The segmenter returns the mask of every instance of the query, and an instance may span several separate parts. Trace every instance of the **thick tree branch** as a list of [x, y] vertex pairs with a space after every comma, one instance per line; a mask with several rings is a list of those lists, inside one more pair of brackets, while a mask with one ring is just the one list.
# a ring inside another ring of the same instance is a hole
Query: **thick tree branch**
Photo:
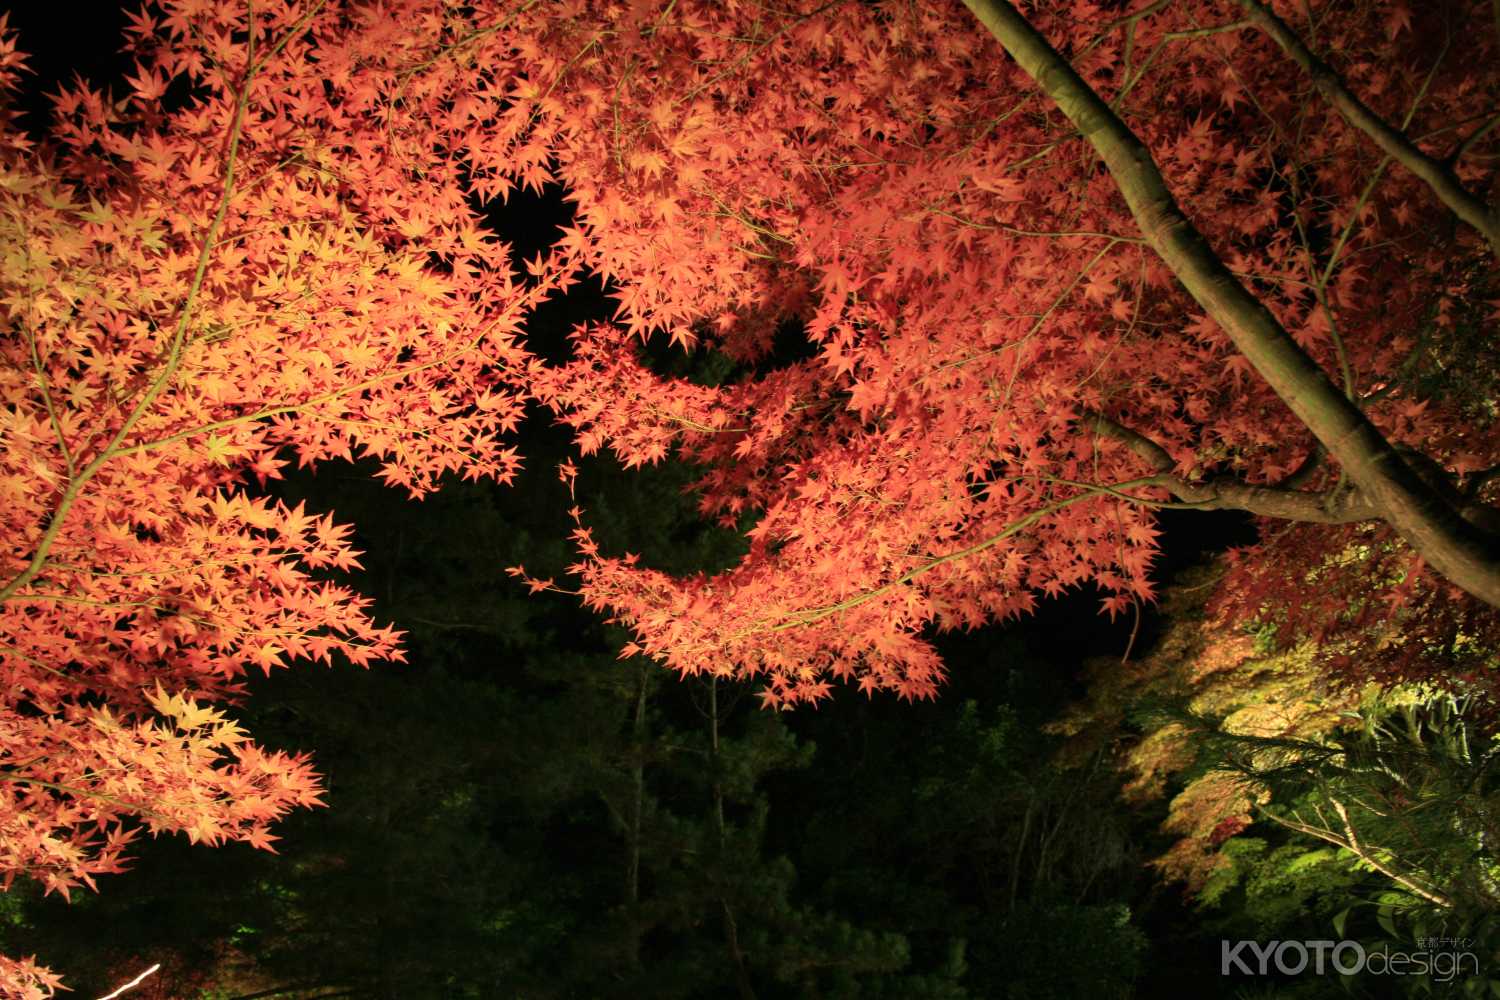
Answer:
[[1466, 189], [1447, 164], [1426, 154], [1404, 133], [1384, 120], [1350, 91], [1340, 76], [1309, 49], [1294, 31], [1260, 0], [1240, 0], [1240, 4], [1252, 22], [1270, 37], [1308, 74], [1319, 91], [1351, 124], [1372, 139], [1379, 148], [1425, 182], [1438, 198], [1460, 218], [1482, 234], [1496, 253], [1500, 253], [1500, 212]]
[[1085, 426], [1094, 433], [1122, 442], [1159, 473], [1170, 473], [1175, 467], [1175, 463], [1165, 449], [1155, 442], [1133, 430], [1097, 413], [1087, 411], [1084, 415]]
[[1161, 484], [1180, 498], [1204, 510], [1240, 510], [1260, 516], [1307, 523], [1344, 524], [1379, 519], [1380, 512], [1356, 490], [1335, 490], [1324, 493], [1313, 493], [1245, 483], [1235, 479], [1212, 479], [1200, 485], [1188, 483], [1174, 477], [1174, 481]]
[[1500, 534], [1500, 511], [1481, 502], [1477, 495], [1460, 489], [1443, 466], [1425, 454], [1406, 448], [1397, 448], [1399, 452], [1416, 474], [1421, 477], [1447, 500], [1450, 505], [1466, 520], [1480, 529], [1493, 534]]
[[1229, 478], [1217, 477], [1200, 483], [1191, 481], [1173, 473], [1174, 463], [1166, 451], [1154, 441], [1101, 415], [1090, 413], [1085, 416], [1087, 427], [1095, 433], [1121, 442], [1159, 472], [1148, 484], [1168, 490], [1179, 500], [1204, 510], [1240, 510], [1260, 516], [1310, 523], [1339, 524], [1378, 519], [1381, 513], [1357, 491], [1304, 492], [1282, 486], [1261, 486]]
[[1177, 205], [1148, 148], [1007, 0], [965, 0], [967, 5], [1087, 139], [1108, 166], [1144, 236], [1195, 299], [1348, 474], [1367, 501], [1444, 577], [1487, 603], [1500, 608], [1500, 541], [1466, 521], [1442, 496], [1408, 466], [1355, 404], [1346, 398], [1260, 301], [1232, 274]]
[[1320, 442], [1315, 441], [1314, 446], [1301, 464], [1284, 479], [1276, 485], [1283, 489], [1299, 489], [1321, 465], [1326, 453]]

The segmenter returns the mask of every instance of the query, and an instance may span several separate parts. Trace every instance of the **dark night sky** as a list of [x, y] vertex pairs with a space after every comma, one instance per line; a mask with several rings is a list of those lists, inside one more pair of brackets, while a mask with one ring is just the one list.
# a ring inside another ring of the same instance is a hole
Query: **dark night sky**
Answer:
[[45, 125], [49, 106], [44, 95], [56, 92], [59, 84], [69, 82], [76, 73], [98, 86], [120, 78], [131, 66], [120, 50], [127, 5], [95, 0], [72, 2], [61, 0], [24, 0], [0, 3], [0, 10], [7, 11], [7, 26], [18, 35], [20, 48], [27, 53], [31, 74], [25, 78], [19, 104], [28, 116], [24, 123], [33, 131], [40, 131]]

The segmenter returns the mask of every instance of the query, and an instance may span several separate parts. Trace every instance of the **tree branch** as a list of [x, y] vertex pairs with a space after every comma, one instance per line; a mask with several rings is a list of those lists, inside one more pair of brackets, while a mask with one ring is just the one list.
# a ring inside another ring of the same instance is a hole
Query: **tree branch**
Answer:
[[215, 212], [203, 236], [192, 278], [180, 308], [176, 325], [163, 364], [140, 399], [134, 405], [99, 454], [71, 480], [60, 498], [27, 566], [0, 588], [0, 601], [7, 599], [39, 573], [72, 508], [82, 494], [84, 488], [115, 455], [117, 449], [170, 383], [180, 366], [194, 310], [211, 261], [216, 240], [234, 193], [237, 155], [253, 77], [257, 66], [254, 50], [254, 32], [252, 27], [246, 73], [236, 95], [227, 138], [220, 194]]
[[1299, 489], [1321, 465], [1326, 452], [1320, 442], [1314, 441], [1314, 445], [1302, 463], [1276, 485], [1282, 489]]
[[1351, 125], [1363, 132], [1383, 151], [1425, 182], [1438, 198], [1460, 218], [1482, 234], [1495, 252], [1500, 253], [1500, 213], [1464, 187], [1448, 165], [1426, 154], [1405, 134], [1384, 120], [1350, 91], [1340, 76], [1309, 49], [1295, 32], [1260, 0], [1239, 0], [1249, 19], [1279, 45], [1311, 78], [1315, 86]]
[[1180, 500], [1202, 510], [1239, 510], [1261, 516], [1308, 523], [1340, 524], [1379, 519], [1381, 513], [1357, 491], [1337, 490], [1322, 492], [1303, 492], [1284, 486], [1261, 486], [1225, 477], [1217, 477], [1198, 483], [1174, 474], [1175, 464], [1165, 449], [1150, 439], [1099, 414], [1089, 413], [1085, 415], [1086, 426], [1096, 434], [1120, 441], [1159, 472], [1147, 484], [1166, 489]]
[[761, 623], [734, 636], [740, 638], [762, 631], [776, 632], [803, 627], [867, 603], [900, 587], [935, 569], [986, 550], [1015, 535], [1046, 517], [1081, 502], [1133, 488], [1156, 485], [1153, 477], [1145, 477], [1108, 485], [1089, 487], [1088, 491], [1046, 505], [1008, 524], [999, 531], [963, 548], [926, 560], [887, 583], [833, 604], [791, 613], [773, 621]]
[[[1446, 160], [1449, 165], [1455, 164], [1471, 151], [1486, 135], [1500, 125], [1500, 113], [1492, 116], [1467, 137], [1460, 141]], [[1500, 0], [1496, 0], [1496, 9], [1500, 12]]]
[[1346, 808], [1338, 799], [1330, 799], [1331, 806], [1339, 818], [1343, 827], [1348, 848], [1373, 868], [1432, 903], [1444, 908], [1452, 908], [1452, 901], [1446, 895], [1434, 889], [1423, 887], [1410, 877], [1402, 875], [1375, 858], [1372, 853], [1362, 845], [1354, 830]]
[[[1349, 851], [1377, 872], [1389, 878], [1430, 902], [1443, 908], [1451, 908], [1451, 902], [1445, 895], [1421, 886], [1408, 877], [1395, 872], [1370, 855], [1352, 836], [1342, 836], [1330, 828], [1317, 826], [1297, 820], [1287, 819], [1261, 807], [1256, 808], [1261, 815], [1282, 827], [1325, 842]], [[1327, 822], [1318, 809], [1320, 819]]]
[[1094, 433], [1122, 442], [1156, 471], [1162, 473], [1170, 473], [1177, 465], [1165, 449], [1150, 439], [1098, 413], [1086, 411], [1084, 415], [1085, 426]]
[[1464, 519], [1441, 495], [1410, 469], [1354, 402], [1346, 398], [1260, 301], [1231, 273], [1175, 201], [1148, 148], [1007, 0], [964, 0], [969, 7], [1024, 70], [1058, 106], [1104, 160], [1145, 237], [1186, 288], [1300, 420], [1313, 432], [1377, 511], [1446, 579], [1493, 606], [1500, 607], [1500, 541]]

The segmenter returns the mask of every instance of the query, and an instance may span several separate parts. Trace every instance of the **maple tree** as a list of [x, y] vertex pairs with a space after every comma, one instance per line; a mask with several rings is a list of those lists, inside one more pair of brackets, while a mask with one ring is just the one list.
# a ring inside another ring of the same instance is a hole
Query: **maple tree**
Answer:
[[[1025, 613], [1040, 596], [1092, 581], [1112, 614], [1151, 597], [1156, 508], [1235, 509], [1295, 525], [1293, 558], [1243, 561], [1223, 593], [1256, 614], [1295, 619], [1303, 632], [1343, 628], [1352, 607], [1377, 616], [1414, 608], [1432, 626], [1398, 646], [1407, 670], [1444, 671], [1454, 655], [1479, 668], [1496, 623], [1494, 364], [1483, 333], [1495, 321], [1494, 217], [1497, 45], [1488, 5], [1161, 3], [971, 4], [993, 39], [955, 5], [842, 5], [776, 12], [755, 4], [564, 10], [541, 33], [535, 129], [556, 121], [555, 174], [578, 204], [578, 223], [562, 237], [617, 285], [618, 318], [576, 331], [570, 362], [538, 372], [532, 384], [590, 448], [609, 446], [630, 465], [676, 453], [703, 465], [703, 511], [730, 521], [751, 516], [752, 552], [729, 574], [679, 580], [600, 553], [580, 527], [582, 593], [637, 629], [636, 650], [680, 669], [763, 674], [770, 703], [818, 700], [841, 678], [914, 696], [931, 694], [943, 670], [921, 633]], [[664, 378], [629, 345], [652, 334], [740, 361], [740, 375], [713, 387]], [[1307, 574], [1359, 545], [1380, 556], [1351, 561], [1326, 601], [1300, 602]], [[776, 352], [777, 331], [803, 331], [803, 357]]]
[[[399, 633], [370, 619], [368, 601], [318, 573], [357, 564], [345, 525], [252, 495], [246, 485], [277, 477], [287, 449], [305, 463], [358, 454], [378, 457], [384, 478], [420, 495], [445, 472], [508, 477], [517, 458], [498, 438], [518, 420], [519, 398], [503, 379], [520, 318], [567, 267], [515, 281], [503, 246], [477, 229], [457, 163], [428, 162], [438, 126], [390, 119], [394, 103], [442, 102], [444, 94], [412, 92], [405, 74], [426, 35], [379, 15], [322, 4], [254, 6], [184, 1], [134, 17], [127, 42], [138, 62], [123, 99], [76, 84], [55, 96], [56, 122], [37, 144], [8, 111], [0, 128], [4, 349], [0, 624], [6, 702], [0, 714], [0, 869], [62, 891], [120, 866], [138, 816], [148, 832], [182, 831], [195, 841], [271, 845], [270, 823], [294, 806], [317, 804], [319, 784], [306, 757], [264, 751], [210, 703], [234, 696], [245, 669], [340, 655], [356, 663], [400, 658]], [[0, 970], [16, 995], [40, 995], [56, 982], [24, 962]], [[0, 51], [0, 86], [11, 93], [25, 62], [7, 36]]]
[[[1113, 614], [1151, 597], [1157, 508], [1234, 509], [1299, 524], [1289, 565], [1243, 558], [1225, 598], [1309, 628], [1335, 628], [1347, 609], [1293, 607], [1300, 574], [1361, 546], [1369, 608], [1419, 608], [1433, 630], [1393, 647], [1428, 671], [1461, 654], [1481, 664], [1500, 602], [1493, 349], [1500, 37], [1489, 4], [1199, 2], [955, 4], [500, 3], [165, 0], [133, 16], [126, 42], [137, 62], [124, 97], [64, 87], [47, 137], [36, 144], [9, 115], [0, 134], [5, 340], [1, 643], [7, 685], [1, 867], [63, 888], [118, 866], [133, 812], [151, 829], [268, 843], [267, 822], [317, 793], [307, 760], [262, 752], [210, 703], [233, 695], [242, 671], [302, 658], [397, 659], [399, 635], [319, 570], [353, 565], [346, 528], [249, 493], [287, 461], [374, 455], [390, 482], [420, 495], [446, 473], [507, 478], [518, 458], [504, 442], [527, 396], [550, 405], [587, 452], [608, 446], [630, 466], [677, 454], [699, 465], [703, 513], [749, 527], [750, 552], [727, 573], [679, 578], [600, 551], [578, 512], [580, 593], [637, 633], [629, 647], [683, 671], [761, 677], [770, 704], [818, 700], [840, 679], [913, 697], [933, 693], [943, 668], [922, 632], [1024, 614], [1040, 597], [1092, 582]], [[576, 216], [547, 251], [518, 269], [482, 223], [489, 202], [561, 184]], [[517, 337], [530, 310], [590, 272], [610, 283], [616, 317], [575, 329], [563, 360], [527, 353]], [[655, 338], [729, 359], [734, 372], [714, 385], [668, 376], [641, 346]], [[7, 36], [0, 71], [10, 91], [24, 63]]]

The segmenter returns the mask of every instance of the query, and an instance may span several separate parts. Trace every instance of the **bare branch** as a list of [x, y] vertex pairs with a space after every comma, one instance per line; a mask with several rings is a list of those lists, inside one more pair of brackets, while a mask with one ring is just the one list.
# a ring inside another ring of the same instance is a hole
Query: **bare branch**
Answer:
[[1446, 895], [1432, 888], [1422, 885], [1410, 876], [1396, 871], [1382, 862], [1359, 842], [1347, 820], [1347, 813], [1342, 805], [1335, 800], [1333, 805], [1343, 821], [1345, 833], [1335, 831], [1320, 810], [1314, 809], [1325, 825], [1319, 826], [1296, 819], [1287, 819], [1261, 807], [1256, 807], [1260, 815], [1285, 828], [1339, 847], [1355, 855], [1371, 868], [1424, 899], [1442, 908], [1451, 908], [1452, 902]]

